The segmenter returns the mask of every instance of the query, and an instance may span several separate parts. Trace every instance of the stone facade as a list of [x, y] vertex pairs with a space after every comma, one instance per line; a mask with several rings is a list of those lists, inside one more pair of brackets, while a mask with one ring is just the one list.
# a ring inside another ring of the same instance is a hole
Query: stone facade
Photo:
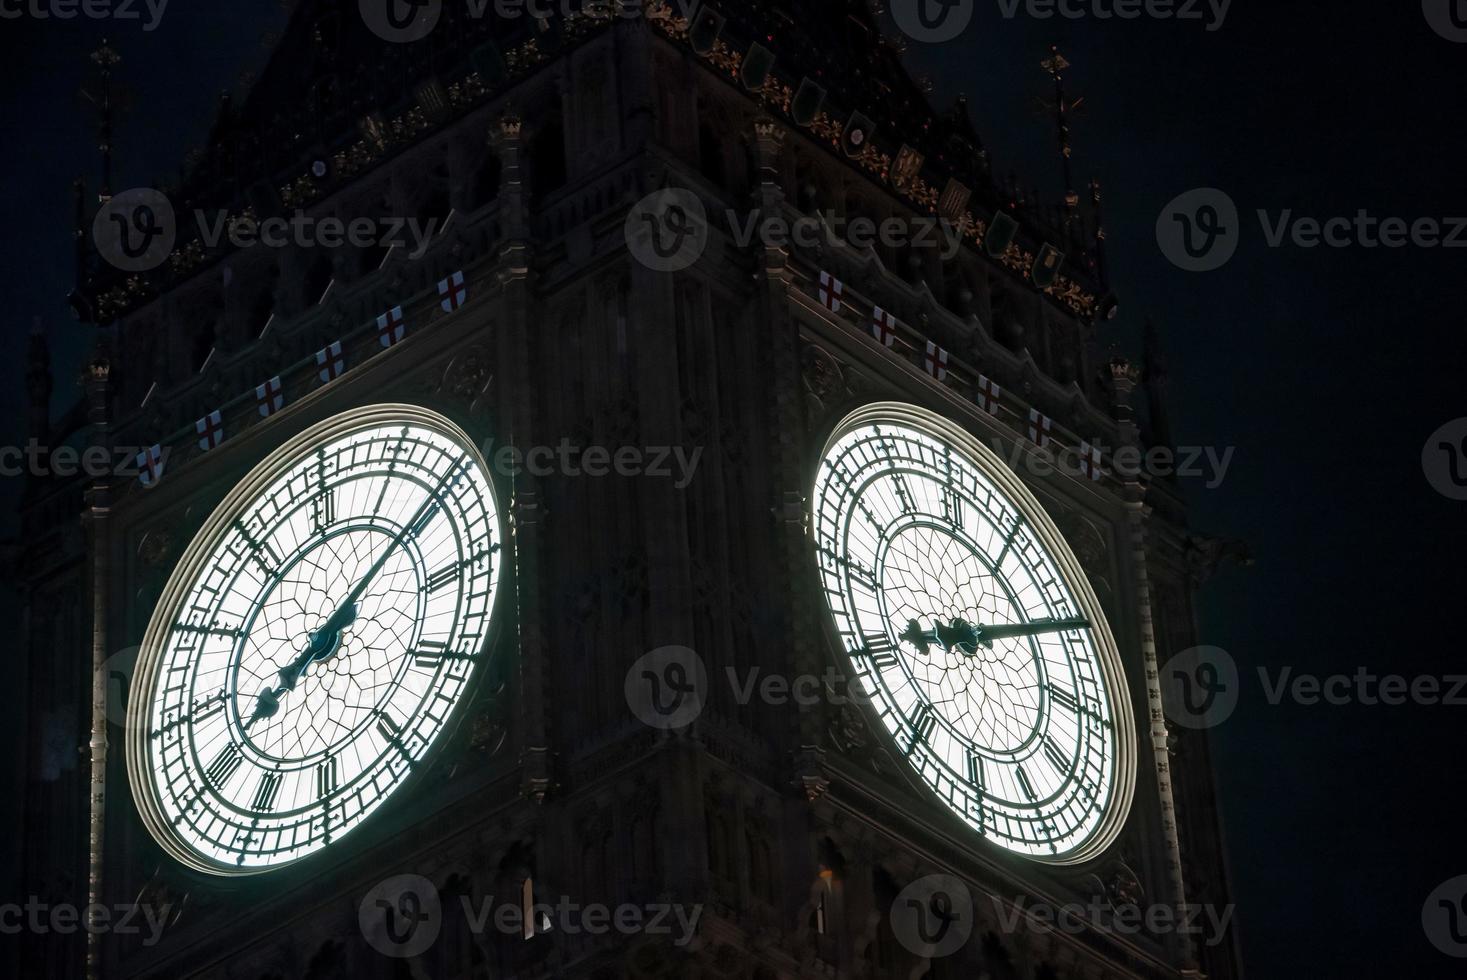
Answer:
[[[801, 127], [782, 112], [773, 88], [751, 94], [728, 70], [743, 53], [735, 38], [702, 56], [690, 46], [688, 25], [671, 16], [592, 24], [494, 89], [454, 82], [455, 114], [389, 142], [310, 212], [449, 218], [425, 254], [262, 249], [198, 267], [155, 295], [111, 293], [120, 313], [100, 344], [83, 408], [67, 424], [102, 446], [171, 444], [173, 452], [156, 488], [124, 478], [36, 486], [28, 500], [25, 547], [29, 718], [26, 878], [55, 901], [144, 902], [169, 909], [161, 941], [112, 934], [27, 937], [27, 976], [272, 978], [479, 977], [1227, 977], [1240, 971], [1233, 939], [1209, 946], [1175, 933], [1014, 929], [1011, 910], [1038, 902], [1225, 906], [1229, 896], [1206, 742], [1201, 733], [1169, 733], [1161, 713], [1156, 664], [1197, 641], [1192, 599], [1199, 558], [1174, 489], [1161, 480], [1025, 477], [1080, 559], [1119, 641], [1141, 744], [1134, 805], [1120, 839], [1099, 859], [1072, 868], [1034, 864], [988, 847], [931, 804], [903, 777], [900, 761], [857, 707], [739, 700], [719, 681], [692, 727], [659, 733], [628, 712], [624, 676], [637, 657], [666, 644], [696, 649], [711, 673], [817, 675], [842, 665], [825, 627], [805, 509], [820, 449], [840, 418], [863, 403], [891, 398], [930, 408], [1022, 460], [1030, 407], [1052, 417], [1056, 444], [1145, 445], [1132, 400], [1139, 372], [1102, 352], [1101, 329], [1065, 298], [968, 242], [954, 258], [883, 246], [738, 244], [719, 214], [906, 216], [912, 202], [838, 150], [840, 118]], [[483, 445], [679, 447], [702, 454], [688, 486], [653, 477], [495, 476], [512, 543], [491, 657], [454, 731], [405, 790], [357, 833], [298, 867], [229, 882], [187, 872], [162, 854], [134, 812], [117, 721], [134, 653], [169, 574], [208, 513], [253, 464], [291, 435], [340, 411], [373, 402], [410, 402], [444, 413]], [[474, 932], [461, 904], [521, 902], [528, 879], [536, 901], [702, 907], [692, 943], [662, 933]], [[975, 932], [958, 954], [925, 962], [896, 941], [886, 912], [908, 881], [936, 872], [960, 876], [974, 894]], [[633, 203], [664, 186], [691, 189], [712, 215], [711, 248], [688, 270], [657, 273], [630, 255], [624, 221]], [[402, 872], [430, 879], [445, 909], [440, 938], [416, 959], [386, 958], [363, 939], [358, 906], [375, 883]], [[399, 302], [411, 326], [404, 342], [380, 351], [371, 322]], [[227, 440], [206, 454], [194, 447], [193, 421], [223, 404]], [[342, 339], [349, 370], [325, 386], [314, 375], [312, 352]], [[462, 268], [471, 300], [451, 314], [439, 310], [434, 283]], [[261, 420], [245, 395], [278, 373], [286, 408]], [[898, 342], [888, 350], [869, 331], [872, 305], [898, 317]], [[823, 270], [848, 286], [840, 314], [821, 306], [816, 285]], [[952, 353], [942, 382], [922, 370], [924, 340]], [[979, 374], [1004, 388], [996, 414], [974, 402]]]

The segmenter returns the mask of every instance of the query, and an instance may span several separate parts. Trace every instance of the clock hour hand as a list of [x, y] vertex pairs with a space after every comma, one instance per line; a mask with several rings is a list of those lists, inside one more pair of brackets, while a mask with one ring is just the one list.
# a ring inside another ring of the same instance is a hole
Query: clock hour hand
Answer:
[[280, 684], [274, 688], [266, 688], [258, 695], [255, 710], [243, 726], [248, 730], [258, 719], [273, 717], [279, 710], [281, 696], [294, 688], [297, 682], [311, 663], [328, 659], [340, 648], [340, 633], [356, 619], [358, 601], [368, 585], [407, 536], [417, 531], [424, 520], [440, 503], [442, 492], [462, 478], [466, 459], [461, 459], [445, 475], [372, 565], [358, 580], [352, 590], [321, 627], [314, 632], [296, 659], [279, 671]]
[[262, 690], [258, 696], [255, 710], [244, 726], [247, 730], [257, 719], [270, 717], [278, 712], [281, 696], [286, 692], [294, 689], [297, 682], [311, 663], [327, 660], [339, 651], [341, 643], [341, 632], [354, 622], [357, 608], [355, 603], [349, 601], [338, 608], [321, 628], [312, 633], [305, 647], [295, 659], [278, 672], [280, 682], [278, 686]]
[[923, 655], [928, 655], [933, 644], [939, 645], [949, 654], [954, 648], [970, 656], [976, 653], [978, 647], [991, 648], [993, 640], [1088, 627], [1090, 622], [1082, 617], [1039, 619], [1024, 623], [987, 625], [973, 624], [955, 616], [947, 625], [937, 622], [931, 630], [923, 631], [917, 620], [911, 619], [899, 638], [916, 646]]
[[960, 618], [955, 617], [949, 624], [935, 623], [933, 629], [924, 632], [916, 619], [910, 620], [906, 628], [899, 638], [913, 644], [924, 656], [929, 654], [932, 644], [940, 645], [945, 652], [949, 652], [956, 646], [966, 653], [972, 653], [979, 639], [973, 627]]

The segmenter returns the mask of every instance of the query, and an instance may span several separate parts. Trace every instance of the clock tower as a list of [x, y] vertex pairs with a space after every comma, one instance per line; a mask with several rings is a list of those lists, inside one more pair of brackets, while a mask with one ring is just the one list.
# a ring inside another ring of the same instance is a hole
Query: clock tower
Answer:
[[[41, 904], [91, 909], [92, 929], [27, 931], [21, 954], [27, 975], [106, 977], [1054, 977], [1230, 977], [1240, 973], [1207, 739], [1164, 714], [1160, 665], [1198, 642], [1192, 593], [1218, 549], [1189, 532], [1177, 487], [1124, 462], [1166, 442], [1158, 367], [1104, 353], [1116, 305], [1104, 283], [1097, 215], [1047, 208], [993, 177], [964, 105], [934, 111], [861, 0], [740, 0], [549, 13], [428, 3], [403, 25], [364, 2], [304, 0], [247, 99], [224, 108], [205, 152], [165, 198], [176, 218], [165, 262], [119, 271], [101, 243], [83, 250], [76, 306], [99, 330], [78, 408], [39, 430], [132, 465], [34, 483], [25, 513], [26, 886]], [[208, 240], [199, 213], [233, 228], [292, 218], [285, 242]], [[372, 234], [328, 242], [327, 219]], [[346, 785], [371, 786], [343, 819]], [[47, 384], [37, 346], [31, 385]]]

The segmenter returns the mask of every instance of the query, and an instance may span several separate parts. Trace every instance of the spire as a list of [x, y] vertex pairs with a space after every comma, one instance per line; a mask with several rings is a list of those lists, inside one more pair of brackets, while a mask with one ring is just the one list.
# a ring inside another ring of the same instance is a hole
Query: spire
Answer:
[[122, 103], [121, 92], [113, 86], [113, 69], [121, 62], [121, 58], [104, 37], [102, 45], [89, 56], [95, 68], [93, 75], [82, 87], [81, 96], [93, 105], [98, 117], [98, 147], [101, 153], [102, 174], [98, 194], [99, 204], [106, 204], [112, 196], [112, 140], [116, 112]]
[[1083, 98], [1067, 102], [1065, 96], [1062, 72], [1070, 67], [1070, 63], [1061, 55], [1056, 46], [1050, 45], [1050, 56], [1039, 65], [1051, 76], [1054, 88], [1054, 102], [1044, 104], [1054, 111], [1064, 190], [1064, 225], [1067, 229], [1072, 226], [1077, 215], [1079, 197], [1074, 190], [1071, 167], [1072, 150], [1069, 137], [1068, 116], [1083, 103]]

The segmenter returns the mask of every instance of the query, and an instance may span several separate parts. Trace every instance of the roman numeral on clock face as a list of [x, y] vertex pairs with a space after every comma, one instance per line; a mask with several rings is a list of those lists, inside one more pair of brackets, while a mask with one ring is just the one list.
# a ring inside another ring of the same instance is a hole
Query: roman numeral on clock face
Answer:
[[317, 531], [323, 530], [335, 521], [336, 509], [336, 500], [334, 488], [322, 492], [312, 499], [312, 518]]
[[279, 772], [265, 772], [262, 776], [252, 803], [252, 809], [258, 812], [272, 812], [279, 793], [282, 777]]
[[427, 592], [433, 593], [455, 581], [459, 578], [462, 567], [462, 562], [454, 562], [430, 575], [425, 585]]
[[969, 747], [965, 752], [966, 758], [966, 770], [968, 782], [977, 789], [981, 790], [985, 787], [983, 760]]
[[239, 767], [243, 760], [241, 751], [237, 744], [230, 743], [217, 755], [205, 771], [206, 777], [217, 786], [225, 783]]
[[316, 789], [318, 799], [324, 799], [334, 793], [338, 786], [338, 774], [337, 759], [333, 756], [318, 764], [316, 768]]
[[1059, 773], [1063, 774], [1069, 771], [1069, 763], [1058, 746], [1047, 734], [1043, 741], [1043, 749], [1046, 757]]
[[[425, 641], [420, 641], [414, 653], [414, 663], [418, 666], [435, 667], [442, 661], [446, 647], [442, 641]], [[388, 718], [385, 714], [382, 718]]]
[[885, 670], [896, 666], [898, 661], [893, 644], [884, 633], [868, 633], [863, 635], [865, 653], [869, 656], [877, 670]]
[[1078, 713], [1079, 705], [1075, 697], [1072, 693], [1065, 689], [1051, 684], [1048, 689], [1051, 697], [1054, 702], [1063, 706], [1073, 713]]
[[964, 519], [963, 500], [952, 487], [945, 487], [943, 491], [943, 498], [945, 515], [950, 524], [955, 527], [962, 527]]
[[386, 741], [393, 744], [397, 743], [401, 729], [400, 725], [394, 720], [390, 714], [384, 710], [378, 713], [377, 729]]
[[160, 596], [147, 628], [161, 639], [140, 652], [128, 693], [146, 723], [127, 727], [128, 768], [146, 828], [183, 867], [217, 876], [252, 874], [286, 866], [332, 845], [350, 829], [368, 820], [413, 771], [440, 750], [467, 699], [492, 626], [502, 569], [496, 559], [501, 514], [488, 473], [472, 439], [428, 409], [374, 404], [328, 419], [262, 460], [240, 484], [250, 499], [232, 494], [213, 515], [200, 515], [201, 529], [178, 564], [189, 576]]
[[926, 742], [930, 734], [935, 729], [936, 719], [929, 704], [925, 702], [920, 702], [909, 719], [913, 732], [913, 747], [918, 742]]
[[1036, 800], [1036, 795], [1031, 783], [1025, 771], [1022, 766], [1017, 766], [1016, 769], [1017, 778], [1023, 793], [1030, 801]]

